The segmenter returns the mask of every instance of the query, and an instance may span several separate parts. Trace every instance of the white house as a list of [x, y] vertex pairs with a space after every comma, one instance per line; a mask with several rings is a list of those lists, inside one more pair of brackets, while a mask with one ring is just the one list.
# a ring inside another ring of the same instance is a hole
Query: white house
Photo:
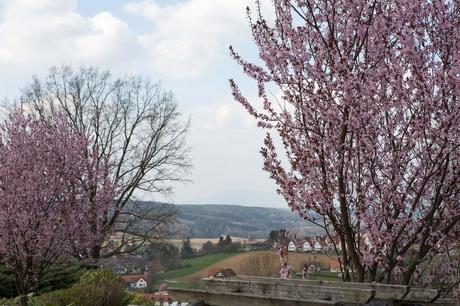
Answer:
[[[327, 252], [334, 251], [334, 245], [333, 240], [332, 240], [328, 237], [327, 236], [324, 240], [323, 246], [323, 250]], [[336, 246], [337, 248], [337, 243]]]
[[130, 287], [133, 288], [146, 288], [147, 286], [147, 282], [142, 278], [140, 278], [140, 279], [136, 281], [138, 282], [132, 283], [131, 282]]
[[337, 273], [341, 271], [339, 262], [334, 260], [330, 262], [330, 272]]
[[309, 252], [313, 250], [313, 249], [309, 241], [307, 239], [303, 244], [303, 251], [305, 252]]
[[137, 289], [147, 288], [147, 283], [146, 278], [142, 275], [125, 275], [121, 277], [122, 281], [128, 285], [129, 285], [130, 288]]
[[296, 246], [294, 242], [292, 241], [290, 241], [288, 245], [288, 251], [291, 252], [295, 252], [296, 250]]
[[317, 252], [321, 252], [323, 248], [322, 247], [321, 243], [317, 240], [316, 240], [314, 244], [314, 250]]
[[127, 267], [123, 266], [124, 265], [121, 265], [117, 266], [116, 274], [126, 274], [128, 271]]

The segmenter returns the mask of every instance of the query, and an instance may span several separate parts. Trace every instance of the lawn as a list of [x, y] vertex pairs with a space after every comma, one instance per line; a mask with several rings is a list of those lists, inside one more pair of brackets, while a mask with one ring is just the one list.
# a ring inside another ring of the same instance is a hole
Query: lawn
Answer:
[[176, 269], [168, 271], [162, 274], [156, 279], [155, 284], [158, 285], [163, 282], [167, 280], [173, 280], [177, 278], [185, 276], [201, 270], [219, 261], [231, 256], [234, 256], [238, 253], [215, 253], [190, 259], [184, 260], [180, 263], [183, 265], [183, 268]]
[[166, 281], [170, 287], [184, 289], [206, 289], [206, 285], [203, 280], [198, 280], [196, 281]]
[[[231, 267], [237, 274], [246, 275], [246, 273], [240, 269], [241, 262], [249, 256], [256, 256], [262, 254], [269, 253], [276, 257], [276, 254], [271, 251], [258, 251], [254, 252], [232, 253], [217, 253], [198, 257], [182, 261], [183, 268], [176, 269], [168, 271], [160, 275], [155, 281], [155, 288], [164, 282], [168, 283], [171, 287], [182, 288], [187, 288], [198, 289], [204, 286], [200, 279], [207, 276], [207, 271], [212, 267], [220, 266]], [[309, 279], [314, 280], [341, 281], [341, 279], [337, 277], [337, 273], [333, 273], [328, 271], [322, 271], [310, 274]], [[304, 254], [298, 254], [296, 253], [290, 256], [290, 261], [297, 266], [301, 267], [309, 257]], [[321, 255], [316, 255], [315, 258], [319, 263], [328, 258]], [[279, 267], [269, 267], [276, 271], [272, 274], [276, 275]], [[300, 278], [300, 271], [299, 274], [293, 277]], [[220, 263], [223, 259], [224, 261]]]

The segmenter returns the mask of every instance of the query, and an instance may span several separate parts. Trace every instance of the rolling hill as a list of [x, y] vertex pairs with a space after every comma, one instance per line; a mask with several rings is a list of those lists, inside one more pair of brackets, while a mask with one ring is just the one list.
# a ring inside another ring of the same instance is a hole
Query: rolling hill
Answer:
[[157, 205], [161, 205], [169, 207], [177, 211], [177, 229], [181, 229], [175, 238], [182, 238], [186, 237], [195, 238], [209, 238], [218, 237], [221, 235], [227, 235], [246, 238], [267, 238], [270, 231], [285, 228], [300, 235], [309, 234], [316, 234], [321, 232], [320, 228], [311, 223], [302, 220], [297, 214], [285, 209], [257, 207], [251, 207], [235, 205], [205, 204], [194, 204], [180, 205], [166, 204], [154, 202], [136, 202], [138, 206], [142, 207], [147, 210]]
[[306, 234], [314, 234], [320, 231], [318, 227], [301, 219], [298, 215], [286, 209], [281, 209], [257, 207], [250, 207], [235, 205], [176, 205], [178, 212], [178, 218], [183, 225], [185, 234], [191, 238], [208, 237], [216, 237], [220, 235], [228, 235], [240, 237], [266, 238], [271, 230], [285, 228], [291, 231]]

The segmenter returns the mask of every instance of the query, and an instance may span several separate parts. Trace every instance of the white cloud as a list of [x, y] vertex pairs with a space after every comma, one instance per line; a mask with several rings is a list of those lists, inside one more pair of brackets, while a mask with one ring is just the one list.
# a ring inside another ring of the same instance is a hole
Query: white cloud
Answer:
[[131, 2], [125, 5], [124, 7], [124, 11], [128, 13], [137, 14], [141, 15], [145, 18], [149, 20], [153, 20], [157, 17], [160, 10], [160, 8], [155, 2], [151, 1], [145, 1], [141, 2]]
[[152, 0], [127, 3], [123, 8], [126, 13], [143, 18], [152, 28], [142, 33], [136, 33], [129, 28], [126, 22], [108, 12], [100, 12], [93, 16], [84, 16], [77, 11], [78, 0], [6, 0], [2, 8], [0, 22], [0, 68], [5, 72], [19, 73], [23, 71], [42, 72], [50, 66], [63, 64], [86, 65], [94, 65], [109, 67], [113, 70], [133, 72], [149, 70], [157, 73], [162, 77], [192, 77], [201, 76], [220, 63], [223, 54], [228, 57], [227, 46], [243, 38], [247, 39], [250, 35], [244, 9], [253, 0], [189, 0], [161, 5]]
[[161, 73], [180, 77], [195, 76], [203, 73], [213, 65], [219, 54], [223, 52], [227, 54], [227, 48], [231, 41], [235, 41], [241, 37], [248, 37], [249, 32], [244, 10], [249, 0], [190, 0], [161, 6], [152, 0], [147, 0], [140, 2], [131, 2], [124, 7], [124, 11], [135, 14], [139, 14], [151, 22], [153, 30], [149, 33], [142, 35], [140, 41], [149, 51], [149, 64]]
[[[78, 37], [75, 41], [76, 48], [79, 52], [78, 56], [81, 60], [90, 62], [103, 60], [109, 62], [114, 63], [121, 59], [129, 61], [130, 56], [134, 59], [141, 51], [141, 47], [138, 43], [137, 38], [130, 32], [126, 23], [115, 17], [111, 14], [107, 12], [102, 12], [93, 17], [88, 20], [90, 25], [90, 31], [84, 35]], [[130, 52], [127, 54], [127, 49]]]
[[218, 106], [214, 111], [214, 118], [215, 120], [210, 126], [222, 128], [226, 128], [231, 130], [242, 129], [255, 129], [257, 121], [240, 105], [234, 101], [229, 101], [228, 103], [222, 104]]
[[135, 17], [139, 16], [149, 23], [151, 29], [139, 34], [131, 30], [126, 22], [109, 12], [103, 11], [93, 16], [84, 16], [77, 11], [78, 0], [6, 0], [1, 8], [0, 29], [0, 69], [14, 73], [22, 71], [43, 71], [50, 66], [63, 64], [86, 65], [94, 65], [109, 67], [113, 70], [133, 72], [149, 70], [155, 72], [163, 78], [167, 77], [178, 78], [202, 76], [221, 63], [223, 56], [230, 62], [227, 47], [242, 40], [247, 42], [250, 38], [250, 31], [244, 9], [248, 5], [254, 6], [254, 0], [187, 0], [160, 5], [154, 0], [135, 1], [129, 2], [123, 7], [125, 12]]
[[[232, 99], [226, 83], [232, 72], [226, 71], [231, 62], [227, 49], [230, 44], [242, 44], [244, 49], [250, 40], [250, 33], [244, 10], [248, 4], [254, 7], [254, 0], [196, 0], [162, 1], [162, 5], [155, 1], [132, 1], [124, 6], [124, 11], [133, 17], [142, 18], [151, 27], [141, 27], [146, 31], [139, 33], [130, 28], [129, 19], [123, 20], [113, 13], [102, 11], [89, 16], [78, 13], [78, 0], [4, 0], [0, 7], [0, 95], [17, 95], [17, 89], [34, 74], [45, 73], [50, 66], [66, 64], [78, 65], [93, 65], [109, 69], [115, 73], [136, 73], [155, 75], [155, 79], [166, 79], [167, 88], [173, 88], [184, 111], [192, 114], [192, 130], [189, 138], [195, 165], [193, 179], [195, 184], [178, 188], [178, 199], [184, 201], [202, 198], [208, 190], [218, 193], [227, 189], [257, 189], [271, 194], [274, 188], [266, 173], [261, 170], [262, 162], [258, 153], [265, 132], [256, 128], [254, 120]], [[233, 199], [231, 203], [238, 203], [239, 199]], [[262, 0], [268, 4], [271, 0]]]
[[[24, 73], [31, 74], [46, 70], [51, 66], [65, 64], [84, 65], [95, 64], [106, 67], [125, 65], [129, 68], [141, 47], [136, 37], [129, 30], [127, 24], [118, 18], [107, 12], [101, 12], [91, 17], [85, 17], [77, 12], [77, 0], [9, 0], [3, 5], [2, 18], [0, 22], [0, 68], [4, 73], [8, 73], [12, 76]], [[125, 52], [129, 48], [130, 52]]]
[[226, 105], [222, 105], [217, 109], [215, 117], [217, 125], [223, 125], [227, 123], [231, 117], [232, 115], [232, 105], [224, 104]]

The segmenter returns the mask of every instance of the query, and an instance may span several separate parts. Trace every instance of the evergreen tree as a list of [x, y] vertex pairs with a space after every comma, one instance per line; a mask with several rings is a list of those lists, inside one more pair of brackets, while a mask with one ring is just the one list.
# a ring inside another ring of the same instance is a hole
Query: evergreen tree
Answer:
[[226, 247], [228, 247], [232, 245], [232, 240], [230, 236], [228, 234], [225, 238], [224, 245]]
[[278, 239], [279, 235], [279, 231], [275, 230], [271, 230], [269, 234], [268, 241], [271, 243], [273, 243]]
[[219, 251], [223, 250], [225, 246], [225, 242], [223, 237], [221, 236], [220, 235], [219, 240], [217, 246], [217, 250]]
[[207, 242], [203, 244], [201, 250], [203, 254], [208, 254], [212, 253], [217, 249], [211, 241], [207, 241]]
[[194, 252], [191, 246], [190, 238], [188, 236], [187, 239], [183, 241], [183, 243], [181, 251], [181, 258], [184, 259], [188, 259], [194, 257]]

